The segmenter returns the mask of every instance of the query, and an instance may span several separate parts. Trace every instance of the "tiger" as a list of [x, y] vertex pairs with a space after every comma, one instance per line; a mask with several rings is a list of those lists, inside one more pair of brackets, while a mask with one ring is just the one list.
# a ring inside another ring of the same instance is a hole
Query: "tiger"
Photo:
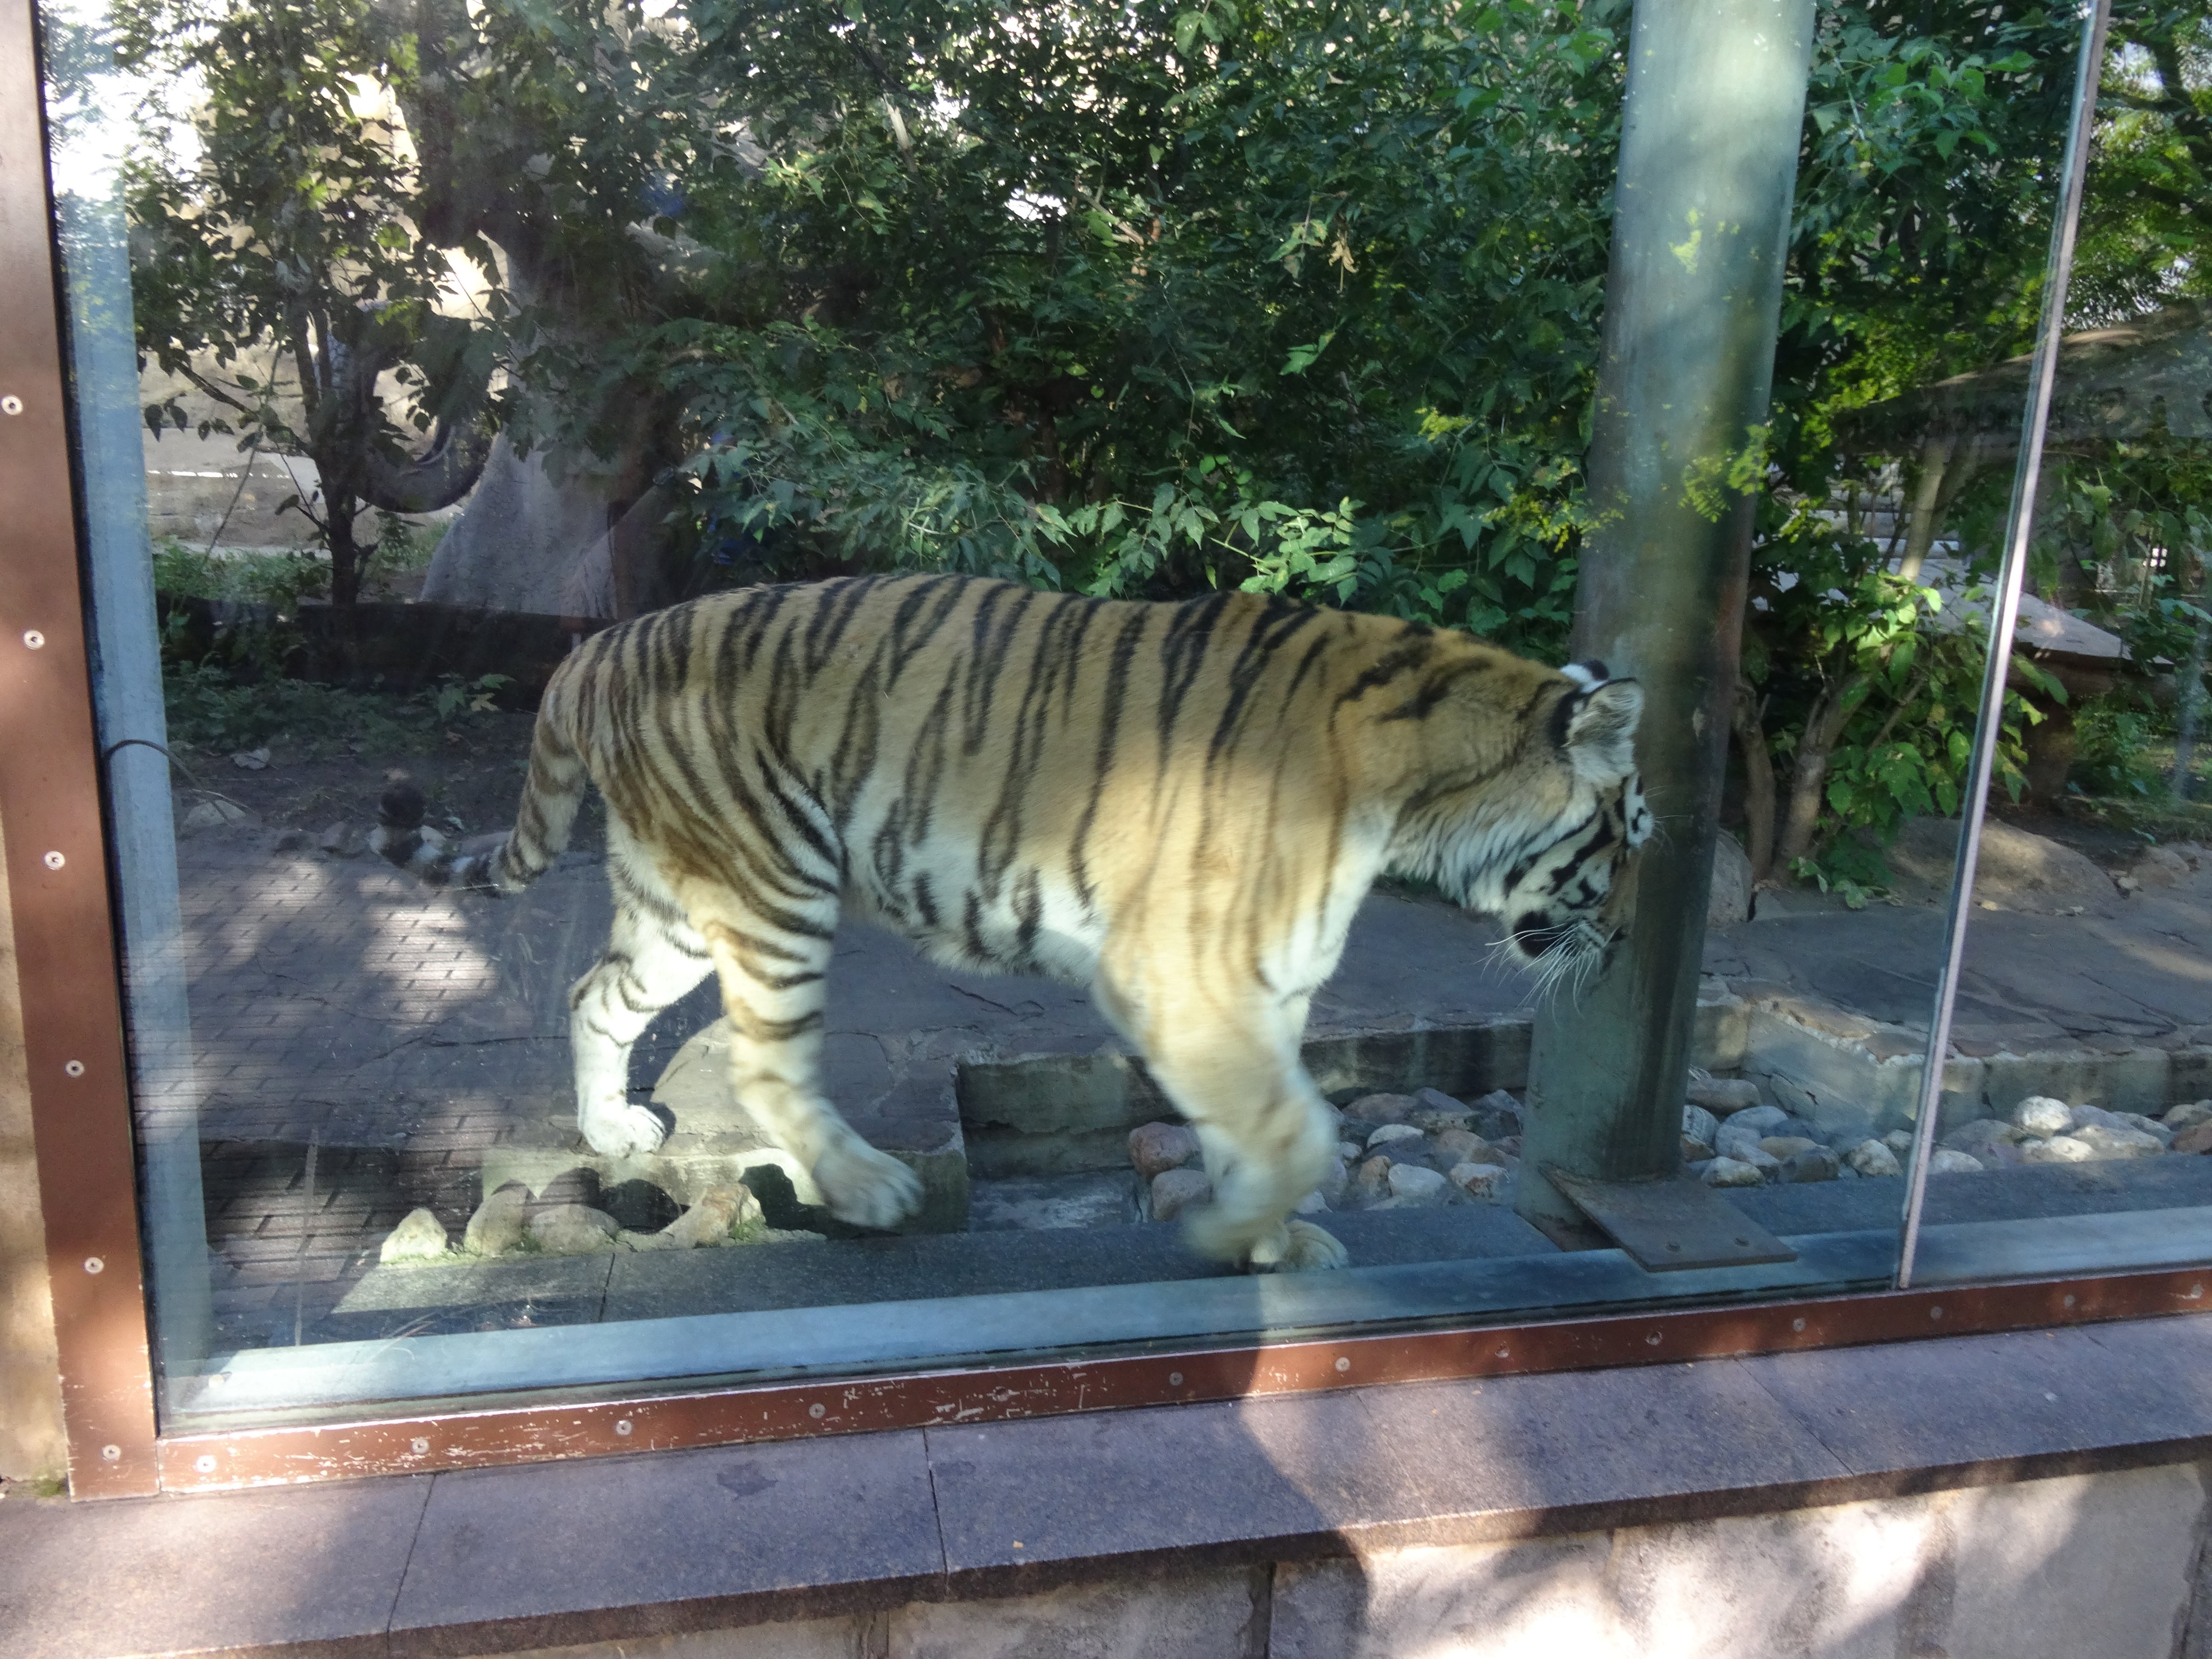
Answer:
[[664, 1122], [628, 1093], [630, 1051], [656, 1016], [714, 972], [728, 1019], [734, 1095], [764, 1132], [810, 1169], [831, 1212], [858, 1227], [891, 1229], [920, 1206], [916, 1176], [853, 1130], [817, 1085], [828, 968], [841, 915], [879, 924], [947, 968], [1048, 976], [1087, 988], [1198, 1138], [1212, 1198], [1187, 1213], [1186, 1238], [1202, 1255], [1260, 1271], [1341, 1267], [1345, 1247], [1297, 1209], [1337, 1156], [1337, 1118], [1299, 1060], [1310, 1001], [1339, 963], [1355, 912], [1383, 873], [1431, 884], [1463, 907], [1504, 919], [1509, 951], [1550, 980], [1587, 972], [1621, 936], [1631, 861], [1651, 828], [1632, 754], [1644, 692], [1594, 661], [1555, 671], [1457, 631], [1229, 590], [1179, 603], [1097, 599], [969, 575], [925, 573], [726, 590], [608, 627], [571, 651], [544, 690], [513, 830], [475, 852], [425, 844], [420, 793], [386, 799], [377, 850], [431, 884], [511, 896], [545, 872], [565, 847], [587, 783], [603, 796], [614, 915], [606, 950], [568, 995], [579, 1130], [595, 1152], [615, 1158], [655, 1150]]

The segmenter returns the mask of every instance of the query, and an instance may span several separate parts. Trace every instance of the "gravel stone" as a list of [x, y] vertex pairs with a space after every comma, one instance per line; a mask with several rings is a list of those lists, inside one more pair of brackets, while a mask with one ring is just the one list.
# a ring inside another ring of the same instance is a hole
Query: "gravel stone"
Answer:
[[1367, 1137], [1366, 1150], [1371, 1153], [1379, 1152], [1390, 1143], [1406, 1140], [1419, 1140], [1422, 1139], [1422, 1132], [1410, 1123], [1384, 1123], [1376, 1128]]
[[1376, 1093], [1357, 1099], [1343, 1109], [1344, 1117], [1372, 1125], [1405, 1123], [1416, 1104], [1416, 1097], [1402, 1094]]
[[411, 1211], [382, 1242], [378, 1255], [382, 1264], [434, 1259], [445, 1255], [447, 1241], [446, 1231], [433, 1212], [425, 1207]]
[[518, 1249], [523, 1239], [529, 1191], [521, 1182], [509, 1182], [486, 1198], [471, 1216], [464, 1232], [463, 1249], [471, 1255], [494, 1257]]
[[1129, 1133], [1127, 1146], [1132, 1165], [1148, 1182], [1166, 1170], [1190, 1164], [1200, 1157], [1200, 1146], [1194, 1131], [1187, 1125], [1157, 1121], [1139, 1127]]
[[2008, 1115], [2008, 1122], [2028, 1134], [2042, 1138], [2064, 1133], [2073, 1127], [2072, 1108], [2050, 1097], [2031, 1096], [2017, 1103]]
[[1525, 1118], [1522, 1103], [1508, 1091], [1498, 1090], [1484, 1096], [1471, 1104], [1474, 1117], [1468, 1127], [1492, 1143], [1521, 1133]]
[[1409, 1164], [1394, 1164], [1390, 1169], [1388, 1179], [1391, 1196], [1401, 1201], [1430, 1202], [1442, 1200], [1449, 1190], [1450, 1184], [1444, 1176], [1433, 1170]]
[[1211, 1182], [1202, 1170], [1183, 1168], [1166, 1170], [1153, 1177], [1151, 1188], [1152, 1218], [1157, 1221], [1172, 1221], [1188, 1206], [1207, 1201], [1212, 1196]]
[[1984, 1167], [1981, 1162], [1969, 1154], [1948, 1148], [1940, 1148], [1934, 1152], [1928, 1167], [1931, 1175], [1981, 1171]]
[[1331, 1159], [1318, 1190], [1332, 1205], [1340, 1202], [1350, 1182], [1350, 1171], [1347, 1160], [1340, 1156]]
[[2092, 1122], [2076, 1127], [2069, 1138], [2088, 1146], [2099, 1162], [2158, 1156], [2166, 1150], [2163, 1143], [2155, 1136], [2130, 1127], [2115, 1127], [2105, 1123]]
[[1487, 1159], [1491, 1152], [1490, 1144], [1479, 1135], [1463, 1128], [1446, 1128], [1436, 1136], [1436, 1148], [1439, 1161], [1481, 1163]]
[[1387, 1156], [1377, 1155], [1366, 1160], [1360, 1164], [1353, 1182], [1353, 1189], [1358, 1197], [1371, 1202], [1388, 1194], [1390, 1170], [1395, 1166]]
[[1809, 1137], [1783, 1135], [1763, 1137], [1759, 1143], [1760, 1150], [1785, 1163], [1795, 1156], [1816, 1150], [1827, 1150], [1820, 1142]]
[[587, 1206], [570, 1204], [549, 1206], [532, 1216], [528, 1222], [528, 1235], [541, 1250], [551, 1255], [581, 1255], [612, 1248], [620, 1227], [613, 1217]]
[[1746, 1079], [1713, 1079], [1696, 1071], [1692, 1073], [1686, 1091], [1686, 1101], [1723, 1117], [1757, 1107], [1759, 1103], [1758, 1085]]
[[1881, 1139], [1869, 1138], [1862, 1141], [1850, 1151], [1845, 1160], [1847, 1167], [1858, 1175], [1869, 1177], [1893, 1177], [1901, 1174], [1901, 1166], [1896, 1154]]
[[2159, 1121], [2139, 1114], [2111, 1111], [2088, 1104], [2075, 1108], [2074, 1127], [2076, 1131], [2087, 1127], [2100, 1127], [2117, 1131], [2134, 1131], [2150, 1134], [2160, 1140], [2161, 1147], [2169, 1143], [2175, 1131]]
[[1435, 1133], [1455, 1127], [1466, 1128], [1472, 1119], [1473, 1109], [1437, 1089], [1422, 1089], [1415, 1097], [1416, 1105], [1407, 1115], [1407, 1121], [1427, 1132]]
[[1705, 1168], [1700, 1177], [1705, 1185], [1715, 1187], [1747, 1187], [1762, 1185], [1765, 1179], [1761, 1170], [1750, 1163], [1725, 1156], [1714, 1158]]
[[2170, 1150], [2176, 1154], [2204, 1154], [2212, 1152], [2212, 1119], [2193, 1124], [2175, 1135]]
[[1781, 1180], [1790, 1184], [1831, 1181], [1838, 1178], [1842, 1164], [1836, 1152], [1827, 1146], [1815, 1144], [1793, 1153], [1784, 1160]]
[[1881, 1137], [1884, 1144], [1900, 1159], [1908, 1155], [1913, 1145], [1915, 1137], [1912, 1131], [1905, 1129], [1896, 1129], [1888, 1132]]
[[1509, 1172], [1502, 1166], [1493, 1164], [1469, 1161], [1457, 1164], [1449, 1170], [1448, 1178], [1451, 1183], [1471, 1197], [1480, 1200], [1494, 1200], [1501, 1196], [1503, 1188], [1509, 1177]]
[[1681, 1133], [1686, 1138], [1709, 1146], [1713, 1145], [1719, 1128], [1719, 1120], [1711, 1112], [1693, 1103], [1684, 1105]]
[[2163, 1119], [2165, 1125], [2177, 1133], [2212, 1121], [2212, 1098], [2175, 1106], [2166, 1113]]
[[1729, 1115], [1723, 1127], [1733, 1129], [1753, 1129], [1763, 1135], [1784, 1129], [1790, 1123], [1790, 1115], [1779, 1107], [1754, 1105], [1737, 1111]]
[[2084, 1163], [2096, 1160], [2096, 1152], [2084, 1142], [2069, 1134], [2057, 1134], [2043, 1140], [2024, 1143], [2021, 1149], [2022, 1162], [2027, 1164]]

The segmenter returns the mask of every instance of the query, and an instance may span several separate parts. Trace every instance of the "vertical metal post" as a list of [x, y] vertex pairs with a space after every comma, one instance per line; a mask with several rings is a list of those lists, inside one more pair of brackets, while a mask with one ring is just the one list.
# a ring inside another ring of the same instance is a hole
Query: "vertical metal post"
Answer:
[[1578, 1228], [1578, 1212], [1540, 1172], [1547, 1166], [1601, 1181], [1656, 1177], [1678, 1170], [1680, 1104], [1690, 1055], [1718, 805], [1736, 674], [1755, 487], [1758, 483], [1813, 32], [1813, 0], [1636, 0], [1590, 463], [1590, 496], [1599, 516], [1583, 562], [1574, 634], [1575, 654], [1641, 680], [1648, 700], [1637, 750], [1658, 831], [1643, 855], [1626, 942], [1580, 998], [1553, 997], [1536, 1013], [1519, 1208], [1556, 1234]]
[[2051, 235], [2042, 312], [2027, 394], [2026, 440], [2021, 446], [2008, 518], [2008, 531], [1991, 617], [1985, 675], [1971, 760], [1948, 920], [1947, 950], [1931, 1018], [1905, 1200], [1896, 1288], [1908, 1289], [1911, 1282], [1965, 939], [2021, 592], [2057, 359], [2111, 0], [2094, 0], [2083, 24], [2059, 203]]

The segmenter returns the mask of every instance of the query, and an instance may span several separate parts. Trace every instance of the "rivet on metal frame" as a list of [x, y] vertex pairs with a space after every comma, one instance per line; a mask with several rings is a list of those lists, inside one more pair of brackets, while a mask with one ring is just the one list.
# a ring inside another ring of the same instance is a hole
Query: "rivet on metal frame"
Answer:
[[97, 1275], [104, 1270], [104, 1260], [97, 1255], [85, 1259], [84, 1270], [89, 1274]]
[[826, 1415], [826, 1407], [819, 1401], [810, 1406], [808, 1413], [811, 1419], [819, 1420]]
[[1802, 1333], [1806, 1328], [1807, 1321], [1803, 1317], [1794, 1318], [1792, 1324], [1792, 1331], [1797, 1333]]
[[632, 1434], [634, 1426], [629, 1419], [617, 1419], [613, 1426], [614, 1431], [617, 1437], [627, 1437]]
[[64, 854], [57, 850], [50, 850], [43, 855], [42, 861], [46, 867], [52, 871], [58, 871], [64, 867], [66, 861]]
[[110, 1443], [102, 1447], [100, 1453], [104, 1462], [115, 1462], [121, 1461], [123, 1454], [120, 1445]]
[[2068, 1309], [2073, 1309], [2076, 1304], [2076, 1296], [2069, 1292], [2063, 1297], [2063, 1305]]
[[410, 1449], [413, 1454], [418, 1455], [427, 1455], [430, 1448], [430, 1443], [427, 1437], [416, 1437], [410, 1440]]
[[25, 630], [22, 638], [23, 642], [27, 648], [36, 650], [42, 648], [46, 642], [46, 638], [41, 630], [34, 629]]
[[1337, 1372], [1341, 1373], [1348, 1372], [1351, 1368], [1351, 1362], [1348, 1357], [1338, 1357], [1334, 1362], [1334, 1368]]
[[196, 1458], [194, 1467], [196, 1472], [203, 1475], [212, 1474], [216, 1470], [216, 1460], [213, 1455], [204, 1454]]
[[1649, 1334], [1645, 1339], [1648, 1346], [1658, 1346], [1662, 1341], [1662, 1336], [1660, 1333], [1655, 1332]]
[[85, 1074], [86, 1067], [82, 1060], [71, 1060], [64, 1063], [64, 1069], [66, 1075], [73, 1079], [81, 1078]]
[[1170, 1373], [1168, 1380], [1170, 1387], [1179, 1387], [1182, 1385], [1184, 1380], [1183, 1374], [1179, 1371], [1174, 1371]]
[[1931, 1321], [1939, 1321], [1943, 1316], [1943, 1309], [1940, 1305], [1930, 1308], [1929, 1316]]
[[12, 394], [0, 396], [0, 415], [16, 416], [23, 412], [24, 404], [21, 397]]

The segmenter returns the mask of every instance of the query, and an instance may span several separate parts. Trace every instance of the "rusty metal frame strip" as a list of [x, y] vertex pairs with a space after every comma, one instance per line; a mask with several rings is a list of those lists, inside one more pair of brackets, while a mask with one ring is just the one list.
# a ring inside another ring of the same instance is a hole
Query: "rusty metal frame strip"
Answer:
[[57, 272], [53, 260], [36, 29], [31, 0], [0, 0], [0, 524], [7, 527], [0, 571], [0, 817], [20, 976], [28, 1081], [60, 1358], [71, 1488], [79, 1497], [139, 1494], [157, 1489], [153, 1385], [137, 1219], [123, 1019], [89, 682]]
[[847, 1378], [258, 1429], [173, 1434], [161, 1442], [161, 1486], [168, 1492], [203, 1491], [388, 1474], [422, 1473], [886, 1430], [939, 1426], [1363, 1386], [1668, 1363], [2212, 1310], [2212, 1268], [1848, 1296], [1787, 1304], [1610, 1316], [1527, 1325], [1366, 1335], [872, 1378]]

